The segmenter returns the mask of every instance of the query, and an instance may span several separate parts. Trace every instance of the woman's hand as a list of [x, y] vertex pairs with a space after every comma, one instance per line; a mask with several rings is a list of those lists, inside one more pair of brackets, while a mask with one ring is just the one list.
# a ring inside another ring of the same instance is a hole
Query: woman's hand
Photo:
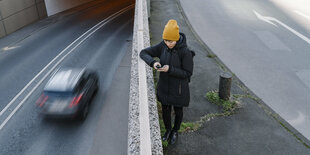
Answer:
[[158, 66], [161, 67], [161, 64], [159, 62], [155, 62], [153, 65], [153, 68], [157, 70], [160, 69], [156, 67]]
[[169, 70], [169, 65], [165, 65], [161, 68], [157, 69], [157, 71], [162, 72], [168, 72]]

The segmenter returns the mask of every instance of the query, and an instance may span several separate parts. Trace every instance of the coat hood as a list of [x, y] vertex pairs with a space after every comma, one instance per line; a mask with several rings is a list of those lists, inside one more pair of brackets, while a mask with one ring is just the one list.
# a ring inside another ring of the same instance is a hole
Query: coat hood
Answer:
[[178, 49], [187, 47], [186, 37], [184, 33], [180, 33], [180, 37], [179, 40], [178, 40], [176, 45], [175, 48]]

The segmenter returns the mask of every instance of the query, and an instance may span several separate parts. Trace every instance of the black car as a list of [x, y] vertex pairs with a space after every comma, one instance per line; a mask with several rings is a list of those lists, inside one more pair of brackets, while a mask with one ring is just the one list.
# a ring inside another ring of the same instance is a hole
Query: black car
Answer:
[[87, 117], [88, 112], [91, 101], [98, 89], [98, 74], [95, 72], [88, 69], [82, 68], [83, 69], [75, 68], [62, 68], [55, 72], [55, 73], [50, 79], [45, 86], [42, 94], [36, 103], [41, 110], [41, 114], [50, 117], [75, 118], [83, 120]]

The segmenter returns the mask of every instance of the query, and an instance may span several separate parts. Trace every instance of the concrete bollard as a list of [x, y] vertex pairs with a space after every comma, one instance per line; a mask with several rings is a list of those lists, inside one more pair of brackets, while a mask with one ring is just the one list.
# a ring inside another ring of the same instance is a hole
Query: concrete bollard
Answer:
[[219, 98], [225, 100], [229, 100], [230, 98], [231, 82], [232, 78], [232, 74], [228, 72], [222, 72], [220, 76], [219, 92]]

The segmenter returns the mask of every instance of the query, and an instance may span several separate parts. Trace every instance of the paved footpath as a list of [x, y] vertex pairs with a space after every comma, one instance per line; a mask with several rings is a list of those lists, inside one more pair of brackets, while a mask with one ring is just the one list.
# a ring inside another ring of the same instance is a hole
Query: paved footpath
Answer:
[[[198, 131], [184, 133], [180, 133], [178, 142], [174, 145], [170, 145], [164, 149], [165, 154], [190, 155], [214, 154], [218, 155], [227, 154], [231, 155], [250, 154], [260, 154], [264, 155], [275, 154], [283, 155], [290, 154], [296, 154], [301, 155], [306, 154], [310, 154], [310, 143], [301, 135], [260, 100], [251, 99], [256, 96], [249, 90], [235, 77], [233, 77], [232, 88], [231, 93], [251, 96], [253, 97], [243, 97], [240, 101], [240, 108], [232, 116], [219, 117], [215, 117], [203, 123], [203, 125]], [[194, 122], [200, 120], [200, 118], [208, 114], [220, 112], [220, 108], [213, 104], [209, 103], [205, 97], [206, 93], [213, 90], [218, 90], [219, 80], [220, 73], [224, 70], [229, 70], [216, 58], [210, 58], [206, 56], [211, 52], [206, 44], [202, 43], [194, 32], [183, 14], [178, 0], [151, 0], [150, 34], [151, 38], [151, 44], [154, 45], [162, 40], [161, 37], [165, 25], [169, 19], [176, 19], [180, 27], [180, 31], [186, 33], [189, 47], [197, 53], [194, 59], [194, 73], [190, 83], [191, 95], [190, 107], [184, 109], [184, 122]]]

